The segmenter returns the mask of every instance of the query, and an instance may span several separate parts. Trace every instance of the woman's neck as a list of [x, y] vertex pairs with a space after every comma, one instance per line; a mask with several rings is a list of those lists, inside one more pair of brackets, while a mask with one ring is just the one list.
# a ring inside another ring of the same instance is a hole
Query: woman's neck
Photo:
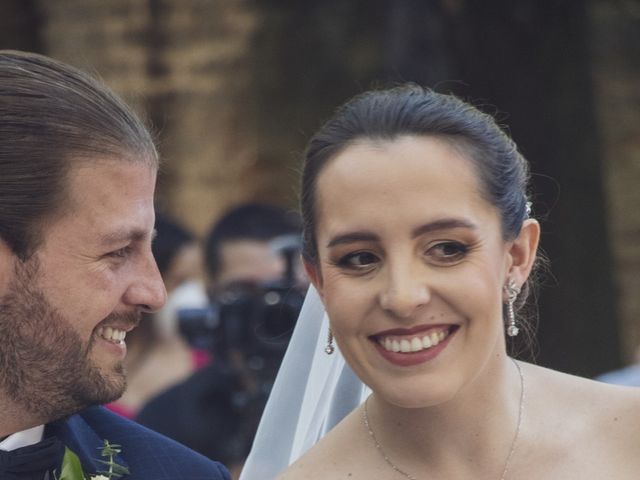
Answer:
[[500, 470], [495, 476], [499, 479], [510, 451], [516, 446], [514, 442], [522, 411], [523, 392], [520, 371], [511, 359], [504, 355], [492, 359], [479, 375], [462, 389], [450, 400], [442, 404], [420, 408], [404, 408], [391, 404], [374, 394], [367, 403], [369, 426], [380, 448], [393, 464], [405, 471], [439, 471], [447, 478], [457, 478], [453, 470], [462, 476], [467, 469], [476, 472], [476, 478], [492, 477], [494, 471]]

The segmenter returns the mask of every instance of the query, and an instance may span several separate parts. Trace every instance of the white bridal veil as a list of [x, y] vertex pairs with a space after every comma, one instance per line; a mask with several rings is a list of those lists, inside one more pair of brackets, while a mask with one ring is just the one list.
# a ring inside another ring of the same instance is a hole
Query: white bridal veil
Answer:
[[337, 346], [333, 355], [327, 355], [324, 351], [326, 344], [328, 321], [322, 302], [314, 288], [310, 287], [289, 345], [264, 411], [251, 451], [239, 480], [270, 480], [299, 457], [365, 399], [369, 391], [346, 364]]

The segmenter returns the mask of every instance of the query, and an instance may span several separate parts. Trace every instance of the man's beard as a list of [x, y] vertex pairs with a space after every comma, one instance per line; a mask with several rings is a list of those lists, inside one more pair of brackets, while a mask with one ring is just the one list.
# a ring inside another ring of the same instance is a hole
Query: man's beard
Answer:
[[[110, 372], [102, 371], [89, 357], [94, 341], [93, 336], [86, 344], [68, 321], [50, 304], [42, 290], [37, 287], [39, 262], [34, 258], [25, 263], [17, 263], [14, 280], [10, 284], [6, 294], [0, 301], [0, 330], [2, 337], [0, 344], [0, 388], [15, 404], [43, 422], [49, 421], [69, 415], [88, 406], [106, 403], [119, 398], [127, 387], [122, 362], [110, 368]], [[100, 323], [107, 323], [119, 318], [130, 324], [137, 324], [138, 314], [120, 315], [112, 314]]]

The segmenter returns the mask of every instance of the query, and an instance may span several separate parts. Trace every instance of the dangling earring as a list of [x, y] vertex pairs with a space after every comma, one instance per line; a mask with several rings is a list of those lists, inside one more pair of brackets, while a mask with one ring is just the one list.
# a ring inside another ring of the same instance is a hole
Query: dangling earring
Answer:
[[334, 353], [335, 349], [334, 345], [333, 344], [333, 336], [332, 331], [330, 326], [328, 329], [327, 342], [327, 344], [324, 350], [327, 355], [330, 355]]
[[516, 299], [521, 290], [511, 278], [508, 283], [508, 284], [504, 286], [504, 290], [507, 296], [507, 316], [508, 320], [507, 335], [510, 337], [514, 337], [518, 335], [519, 329], [516, 325], [515, 314], [513, 306]]

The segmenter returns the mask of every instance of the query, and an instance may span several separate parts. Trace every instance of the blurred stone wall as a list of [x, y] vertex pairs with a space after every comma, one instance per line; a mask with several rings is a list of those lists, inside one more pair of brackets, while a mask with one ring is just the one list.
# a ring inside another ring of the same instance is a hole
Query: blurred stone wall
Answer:
[[224, 1], [116, 0], [39, 0], [43, 23], [43, 42], [47, 54], [88, 70], [98, 72], [107, 84], [146, 114], [157, 133], [163, 166], [158, 188], [159, 209], [173, 216], [199, 233], [204, 232], [218, 214], [230, 205], [249, 199], [283, 201], [274, 174], [257, 166], [254, 100], [250, 93], [249, 45], [256, 23], [256, 16], [245, 0]]
[[[380, 40], [388, 19], [381, 14], [390, 3], [380, 0], [365, 2], [281, 2], [269, 0], [4, 0], [0, 26], [0, 47], [39, 51], [99, 74], [115, 90], [147, 114], [156, 131], [164, 165], [158, 188], [158, 207], [201, 234], [225, 208], [245, 200], [264, 200], [294, 207], [296, 202], [298, 157], [306, 139], [330, 110], [352, 93], [371, 86], [358, 78], [381, 78], [379, 53], [386, 55], [393, 49]], [[635, 0], [590, 0], [591, 54], [604, 166], [608, 217], [613, 253], [623, 352], [628, 361], [640, 340], [640, 103], [640, 4]], [[612, 328], [611, 319], [602, 318], [602, 329]], [[590, 211], [574, 212], [588, 218]], [[425, 45], [420, 42], [418, 51], [424, 54]], [[433, 53], [443, 53], [440, 43]]]
[[[625, 0], [620, 2], [598, 1], [592, 3], [591, 14], [593, 70], [599, 124], [606, 161], [604, 166], [606, 187], [608, 198], [608, 218], [613, 250], [614, 266], [620, 318], [623, 324], [620, 329], [623, 353], [626, 360], [631, 361], [635, 350], [640, 346], [640, 3], [633, 0]], [[609, 319], [602, 318], [602, 329], [610, 328]], [[589, 216], [589, 212], [576, 212], [577, 215]], [[597, 283], [599, 279], [595, 278], [590, 280]]]

